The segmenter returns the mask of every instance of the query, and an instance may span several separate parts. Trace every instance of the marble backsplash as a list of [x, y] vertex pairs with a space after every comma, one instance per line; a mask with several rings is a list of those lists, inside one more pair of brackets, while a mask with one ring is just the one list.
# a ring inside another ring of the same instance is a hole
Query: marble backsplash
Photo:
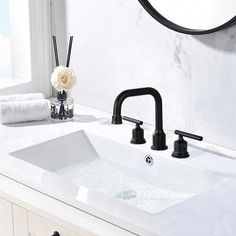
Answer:
[[[159, 24], [143, 9], [137, 0], [98, 0], [52, 0], [53, 33], [60, 35], [59, 42], [61, 53], [60, 57], [64, 59], [68, 36], [74, 34], [74, 46], [71, 61], [71, 66], [75, 71], [78, 77], [78, 83], [72, 94], [76, 101], [105, 111], [112, 112], [113, 103], [116, 96], [123, 90], [136, 87], [151, 86], [157, 89], [162, 94], [164, 111], [164, 128], [171, 130], [178, 129], [202, 135], [208, 142], [236, 150], [236, 27], [209, 35], [199, 36], [192, 36], [180, 34], [172, 31]], [[154, 120], [154, 103], [152, 97], [129, 98], [124, 104], [123, 114], [140, 119], [152, 124]]]

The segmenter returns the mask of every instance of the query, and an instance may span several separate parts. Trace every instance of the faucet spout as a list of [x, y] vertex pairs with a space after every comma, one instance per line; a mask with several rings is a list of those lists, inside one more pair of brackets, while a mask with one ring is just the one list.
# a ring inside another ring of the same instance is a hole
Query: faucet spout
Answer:
[[125, 99], [129, 97], [148, 95], [150, 95], [154, 98], [155, 102], [155, 130], [153, 136], [153, 142], [152, 149], [155, 150], [165, 150], [167, 149], [166, 142], [166, 137], [163, 128], [163, 122], [162, 103], [162, 99], [160, 94], [156, 89], [149, 87], [144, 87], [146, 88], [141, 88], [125, 90], [118, 95], [114, 103], [113, 110], [112, 123], [115, 124], [122, 124], [122, 118], [121, 113], [122, 105]]

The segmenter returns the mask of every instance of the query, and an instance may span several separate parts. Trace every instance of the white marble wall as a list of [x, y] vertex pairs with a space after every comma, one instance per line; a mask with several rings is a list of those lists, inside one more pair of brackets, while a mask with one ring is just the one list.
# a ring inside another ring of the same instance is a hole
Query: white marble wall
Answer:
[[[155, 88], [162, 94], [164, 106], [164, 127], [170, 130], [179, 129], [203, 135], [206, 141], [228, 147], [236, 150], [236, 27], [215, 34], [202, 36], [188, 36], [171, 31], [158, 23], [143, 9], [137, 0], [98, 0], [54, 0], [52, 11], [54, 32], [60, 37], [61, 58], [65, 58], [65, 49], [66, 38], [74, 34], [74, 46], [71, 61], [71, 66], [75, 71], [78, 77], [78, 83], [72, 94], [76, 101], [105, 111], [112, 112], [112, 108], [115, 97], [124, 89], [147, 86], [151, 86]], [[140, 98], [130, 98], [125, 102], [123, 114], [143, 120], [149, 123], [153, 123], [154, 111], [153, 99], [148, 96]]]

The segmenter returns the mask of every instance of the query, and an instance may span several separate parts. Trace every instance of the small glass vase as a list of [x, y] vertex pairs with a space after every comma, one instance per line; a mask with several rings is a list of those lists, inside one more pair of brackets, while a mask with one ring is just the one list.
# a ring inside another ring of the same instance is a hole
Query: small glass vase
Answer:
[[67, 93], [64, 91], [62, 92], [58, 92], [57, 94], [57, 98], [53, 98], [51, 101], [51, 119], [56, 120], [62, 121], [65, 120], [69, 120], [73, 119], [74, 115], [74, 106], [73, 99], [69, 97], [67, 97]]

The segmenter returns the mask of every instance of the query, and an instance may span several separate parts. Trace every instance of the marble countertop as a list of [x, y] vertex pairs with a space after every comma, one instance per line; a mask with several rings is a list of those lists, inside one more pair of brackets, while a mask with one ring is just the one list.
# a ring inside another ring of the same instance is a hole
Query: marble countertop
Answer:
[[[105, 219], [139, 235], [188, 236], [200, 235], [203, 236], [232, 236], [236, 235], [236, 209], [234, 202], [236, 195], [236, 180], [233, 178], [236, 177], [236, 156], [229, 156], [235, 152], [218, 147], [213, 147], [209, 144], [203, 143], [200, 148], [190, 145], [189, 150], [191, 157], [183, 160], [173, 159], [173, 161], [182, 163], [188, 166], [216, 173], [223, 176], [230, 177], [210, 190], [198, 195], [172, 207], [154, 216], [146, 213], [134, 219], [132, 225], [127, 223], [125, 217], [122, 219]], [[99, 124], [103, 128], [103, 135], [116, 140], [121, 141], [129, 144], [132, 126], [126, 123], [120, 126], [110, 125], [111, 114], [81, 105], [76, 105], [76, 115], [74, 121], [68, 122], [59, 122], [45, 121], [6, 125], [0, 125], [0, 139], [1, 157], [0, 172], [8, 176], [8, 174], [4, 166], [7, 162], [8, 153], [54, 138], [79, 130], [88, 128], [99, 134], [100, 130], [96, 130]], [[140, 149], [145, 150], [149, 153], [156, 152], [150, 150], [153, 127], [144, 124], [146, 144], [139, 146]], [[173, 147], [173, 143], [176, 137], [172, 132], [167, 132], [167, 141], [169, 148], [167, 152], [171, 154]], [[206, 153], [201, 149], [210, 146], [212, 151]], [[217, 155], [215, 151], [224, 153], [224, 155]], [[90, 209], [81, 209], [89, 212]], [[91, 213], [96, 215], [96, 210]], [[143, 222], [140, 227], [141, 218]], [[15, 165], [15, 163], [7, 163], [10, 164]]]

